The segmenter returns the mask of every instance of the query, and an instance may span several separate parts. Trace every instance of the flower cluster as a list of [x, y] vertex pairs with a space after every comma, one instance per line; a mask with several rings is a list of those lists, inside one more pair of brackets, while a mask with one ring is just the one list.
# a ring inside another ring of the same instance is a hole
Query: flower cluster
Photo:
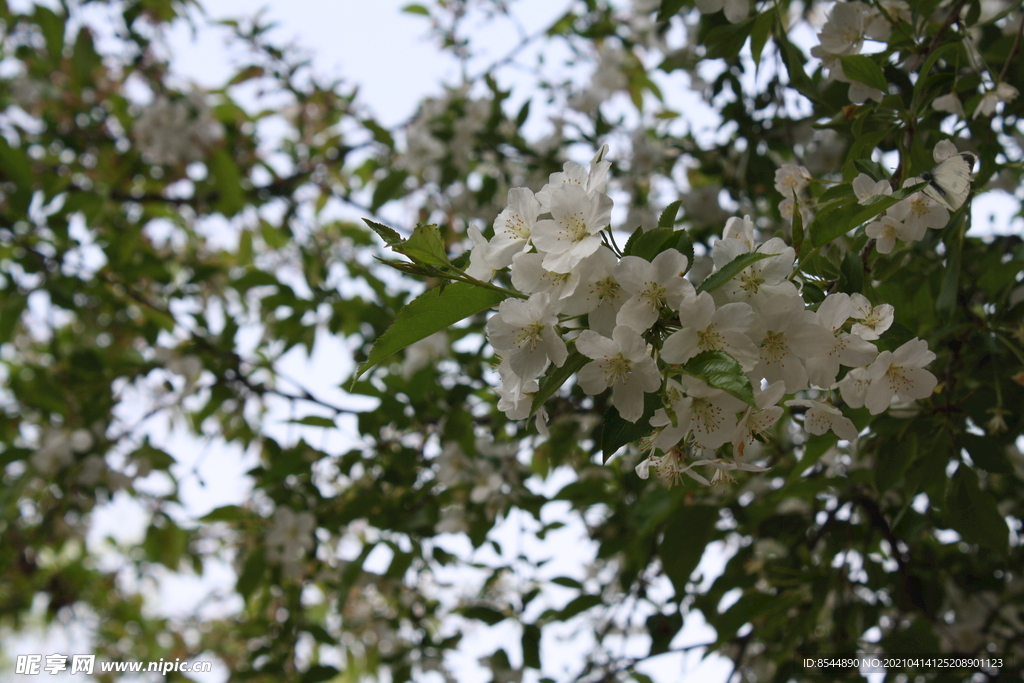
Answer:
[[[637, 470], [642, 477], [652, 468], [669, 483], [684, 473], [712, 484], [732, 469], [762, 469], [743, 461], [745, 450], [781, 417], [783, 396], [802, 393], [788, 403], [812, 435], [831, 430], [846, 441], [857, 438], [857, 429], [829, 399], [836, 389], [849, 407], [866, 407], [873, 415], [885, 411], [895, 397], [908, 401], [928, 397], [938, 382], [923, 366], [935, 358], [923, 340], [911, 340], [894, 352], [879, 352], [873, 342], [893, 323], [892, 305], [874, 305], [861, 294], [832, 293], [812, 308], [801, 298], [794, 249], [777, 236], [757, 245], [752, 219], [731, 217], [710, 252], [715, 271], [698, 291], [686, 276], [690, 260], [676, 248], [660, 248], [650, 259], [618, 251], [608, 226], [612, 201], [603, 191], [609, 166], [603, 147], [587, 169], [570, 161], [536, 194], [522, 187], [509, 191], [508, 206], [498, 217], [490, 241], [474, 230], [468, 275], [486, 281], [508, 268], [511, 281], [522, 296], [505, 299], [487, 325], [488, 340], [500, 359], [499, 408], [514, 420], [529, 417], [541, 377], [579, 353], [578, 387], [591, 396], [611, 390], [610, 401], [623, 421], [646, 421], [652, 432], [641, 442], [652, 453]], [[688, 366], [700, 356], [732, 359], [735, 375], [750, 383], [747, 399]], [[691, 469], [698, 464], [714, 469], [711, 482]], [[651, 411], [646, 394], [659, 394], [661, 408]], [[544, 430], [544, 408], [537, 411], [539, 429]]]
[[[897, 240], [906, 241], [916, 241], [922, 239], [928, 229], [940, 229], [948, 224], [950, 217], [948, 210], [923, 192], [917, 192], [888, 208], [881, 217], [867, 225], [865, 234], [876, 240], [876, 248], [880, 253], [887, 254], [891, 252]], [[875, 181], [862, 172], [853, 182], [853, 188], [859, 202], [863, 204], [874, 196], [892, 194], [892, 189], [887, 181]], [[943, 140], [937, 144], [933, 152], [934, 161], [940, 162], [959, 153], [956, 147], [950, 140]], [[904, 188], [921, 183], [921, 178], [914, 177], [904, 181]]]
[[132, 134], [143, 156], [151, 163], [159, 165], [178, 166], [204, 159], [210, 148], [220, 141], [224, 134], [223, 126], [213, 116], [201, 93], [193, 92], [187, 95], [173, 99], [163, 95], [158, 96], [153, 103], [145, 107], [133, 126]]
[[884, 0], [874, 4], [867, 4], [857, 1], [836, 3], [819, 35], [819, 45], [813, 47], [811, 53], [822, 61], [823, 66], [829, 70], [829, 79], [851, 84], [847, 95], [852, 103], [863, 103], [870, 99], [881, 102], [885, 92], [849, 77], [843, 71], [841, 57], [860, 54], [866, 39], [888, 42], [894, 23], [898, 21], [909, 21], [911, 17], [909, 6], [904, 0]]

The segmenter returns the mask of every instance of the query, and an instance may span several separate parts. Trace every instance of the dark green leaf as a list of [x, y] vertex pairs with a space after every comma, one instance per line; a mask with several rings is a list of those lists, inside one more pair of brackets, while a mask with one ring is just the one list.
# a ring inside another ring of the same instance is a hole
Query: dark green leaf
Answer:
[[666, 21], [679, 12], [686, 3], [686, 0], [662, 0], [657, 17], [657, 21]]
[[719, 516], [718, 508], [710, 505], [682, 505], [672, 515], [666, 524], [663, 536], [659, 546], [659, 552], [664, 570], [674, 586], [677, 602], [686, 595], [686, 585], [704, 553], [705, 546], [712, 539]]
[[972, 434], [966, 434], [961, 437], [963, 446], [967, 451], [975, 465], [989, 472], [1005, 474], [1013, 473], [1013, 469], [1005, 454], [1005, 447], [989, 436], [984, 437]]
[[876, 459], [875, 472], [875, 483], [881, 493], [894, 487], [906, 471], [917, 455], [918, 442], [916, 433], [910, 432], [899, 437], [885, 440], [879, 446]]
[[646, 626], [652, 642], [648, 656], [654, 656], [668, 651], [671, 641], [682, 627], [683, 621], [682, 616], [678, 611], [668, 615], [658, 612], [647, 618]]
[[871, 57], [864, 55], [846, 55], [840, 57], [842, 65], [843, 74], [850, 79], [863, 83], [884, 93], [888, 92], [888, 82], [881, 68]]
[[964, 540], [995, 550], [1005, 555], [1008, 551], [1009, 531], [1004, 517], [1000, 514], [995, 500], [991, 494], [980, 489], [977, 475], [967, 464], [961, 463], [950, 481], [946, 501], [946, 513], [947, 521], [953, 529], [959, 533]]
[[487, 624], [492, 626], [502, 621], [507, 618], [504, 614], [490, 607], [479, 605], [459, 609], [458, 613], [467, 618], [482, 621]]
[[218, 148], [211, 153], [208, 162], [217, 192], [218, 198], [214, 205], [216, 210], [228, 217], [234, 216], [245, 207], [245, 197], [242, 188], [242, 180], [240, 171], [228, 151], [223, 148]]
[[600, 595], [583, 594], [566, 604], [568, 605], [557, 613], [559, 617], [563, 622], [593, 607], [604, 603]]
[[22, 314], [27, 307], [27, 297], [17, 293], [4, 292], [2, 299], [0, 299], [0, 344], [6, 343], [10, 341], [16, 329]]
[[752, 406], [756, 407], [751, 384], [749, 379], [737, 361], [727, 354], [720, 351], [705, 351], [690, 359], [682, 368], [684, 372], [705, 382], [708, 386], [722, 390]]
[[802, 213], [800, 210], [799, 200], [794, 189], [793, 196], [794, 205], [792, 229], [792, 245], [796, 253], [799, 255], [804, 239], [804, 230]]
[[375, 212], [379, 209], [386, 203], [399, 195], [405, 181], [408, 176], [407, 172], [403, 170], [394, 170], [378, 183], [374, 191], [370, 207], [371, 211]]
[[740, 52], [754, 26], [754, 18], [749, 18], [735, 24], [728, 23], [716, 27], [707, 32], [704, 42], [707, 50], [706, 55], [708, 59], [723, 59], [732, 60], [737, 59]]
[[622, 418], [615, 407], [609, 407], [605, 414], [601, 427], [601, 444], [604, 463], [620, 448], [625, 445], [637, 441], [654, 431], [649, 422], [658, 408], [662, 407], [661, 399], [657, 393], [646, 393], [644, 397], [644, 414], [635, 422], [631, 422]]
[[753, 59], [755, 63], [755, 67], [759, 67], [760, 60], [763, 50], [772, 31], [774, 20], [774, 13], [771, 11], [765, 11], [756, 15], [754, 19], [754, 25], [751, 32], [751, 51]]
[[333, 419], [321, 416], [307, 416], [300, 419], [289, 420], [287, 423], [326, 428], [336, 428], [337, 426]]
[[531, 668], [538, 669], [542, 667], [540, 656], [541, 629], [536, 624], [523, 624], [523, 631], [522, 640], [523, 660], [524, 666]]
[[660, 215], [657, 227], [664, 228], [672, 228], [674, 227], [678, 211], [682, 203], [680, 199], [669, 204]]
[[438, 266], [445, 266], [449, 265], [443, 238], [436, 225], [417, 226], [409, 239], [394, 249], [407, 256], [413, 261]]
[[213, 522], [233, 522], [246, 520], [252, 518], [252, 513], [245, 509], [235, 505], [227, 505], [215, 509], [206, 515], [202, 517], [199, 521], [206, 523]]
[[776, 254], [770, 254], [755, 252], [749, 252], [740, 255], [735, 258], [723, 268], [713, 273], [705, 279], [697, 289], [698, 292], [710, 292], [722, 286], [752, 264], [764, 259], [776, 256]]
[[570, 352], [562, 366], [549, 373], [544, 379], [538, 391], [534, 396], [531, 406], [531, 415], [535, 413], [550, 397], [562, 387], [567, 380], [591, 360], [571, 347]]
[[302, 676], [301, 683], [322, 683], [336, 678], [339, 674], [339, 670], [332, 666], [317, 664], [310, 667]]
[[469, 316], [498, 305], [507, 295], [497, 291], [464, 283], [454, 283], [445, 287], [428, 290], [404, 307], [388, 330], [377, 339], [366, 362], [361, 365], [353, 381], [385, 359], [408, 346]]

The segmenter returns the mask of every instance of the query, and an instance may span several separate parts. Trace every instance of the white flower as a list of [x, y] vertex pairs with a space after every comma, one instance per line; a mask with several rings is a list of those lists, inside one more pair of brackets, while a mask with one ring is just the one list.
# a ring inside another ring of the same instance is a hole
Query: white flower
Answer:
[[286, 574], [294, 578], [301, 574], [300, 562], [309, 550], [313, 548], [315, 543], [312, 533], [316, 525], [316, 520], [313, 514], [307, 511], [296, 514], [290, 507], [280, 506], [275, 511], [272, 522], [272, 528], [266, 533], [266, 555], [269, 562], [281, 564]]
[[524, 379], [516, 374], [511, 368], [508, 358], [503, 358], [498, 370], [503, 384], [495, 389], [499, 397], [497, 407], [511, 420], [521, 420], [529, 417], [534, 394], [540, 389], [536, 378]]
[[734, 454], [738, 457], [742, 457], [746, 448], [755, 441], [755, 437], [766, 433], [782, 414], [783, 410], [780, 406], [776, 405], [785, 393], [786, 388], [784, 382], [778, 381], [766, 387], [763, 391], [758, 387], [754, 386], [754, 395], [757, 408], [748, 407], [739, 420], [731, 440], [734, 450]]
[[881, 90], [870, 86], [860, 81], [851, 80], [848, 90], [848, 98], [852, 103], [861, 104], [865, 103], [869, 99], [878, 102], [883, 100], [885, 93]]
[[465, 272], [471, 277], [480, 281], [489, 282], [493, 279], [495, 273], [502, 267], [492, 259], [492, 250], [490, 244], [475, 225], [468, 228], [467, 233], [473, 245], [470, 252], [470, 263]]
[[837, 436], [850, 442], [857, 438], [858, 432], [852, 421], [844, 416], [841, 411], [830, 405], [812, 400], [792, 400], [785, 402], [788, 407], [808, 407], [804, 417], [804, 428], [809, 434], [820, 435], [831, 429]]
[[871, 238], [876, 240], [876, 248], [879, 253], [886, 254], [890, 253], [894, 247], [897, 239], [905, 241], [912, 241], [920, 238], [920, 234], [912, 231], [900, 221], [890, 216], [886, 215], [880, 219], [868, 224], [865, 229], [865, 233]]
[[743, 410], [745, 406], [743, 402], [722, 390], [710, 387], [702, 381], [693, 377], [683, 376], [679, 381], [691, 401], [685, 406], [685, 413], [681, 415], [677, 410], [677, 415], [681, 422], [684, 417], [688, 419], [693, 437], [697, 444], [704, 448], [712, 451], [729, 441], [737, 424], [736, 414]]
[[730, 217], [726, 223], [722, 235], [722, 239], [736, 239], [746, 246], [746, 251], [752, 251], [754, 248], [754, 224], [748, 214], [741, 219], [737, 217]]
[[979, 102], [972, 118], [976, 118], [979, 116], [991, 116], [995, 113], [997, 106], [1000, 102], [1009, 102], [1016, 98], [1019, 93], [1017, 89], [1008, 83], [1002, 82], [997, 85], [996, 88], [986, 93]]
[[639, 332], [646, 331], [655, 323], [666, 305], [677, 311], [684, 301], [695, 296], [693, 285], [683, 276], [687, 265], [687, 257], [675, 249], [668, 249], [658, 254], [651, 263], [637, 256], [624, 256], [614, 270], [615, 277], [630, 297], [622, 306], [617, 315], [617, 325], [627, 325]]
[[929, 397], [937, 385], [937, 380], [933, 374], [922, 368], [937, 357], [929, 349], [926, 341], [915, 338], [899, 347], [895, 352], [883, 351], [868, 369], [871, 380], [867, 393], [865, 403], [871, 414], [879, 414], [888, 408], [894, 396], [906, 401], [910, 401]]
[[508, 193], [507, 207], [498, 215], [494, 222], [494, 237], [490, 242], [491, 259], [500, 268], [510, 265], [515, 254], [525, 249], [529, 242], [536, 219], [541, 212], [540, 203], [528, 188], [511, 188]]
[[439, 534], [444, 533], [468, 533], [470, 529], [465, 515], [463, 506], [459, 505], [453, 505], [442, 509], [438, 523], [435, 526], [435, 532]]
[[819, 307], [817, 314], [818, 324], [833, 334], [833, 343], [827, 354], [813, 356], [807, 360], [806, 366], [810, 383], [823, 388], [828, 388], [834, 383], [841, 364], [848, 367], [855, 367], [865, 365], [873, 361], [879, 352], [872, 343], [859, 336], [843, 332], [842, 328], [853, 313], [853, 306], [850, 295], [843, 293], [835, 293], [826, 297]]
[[873, 197], [881, 195], [892, 195], [892, 188], [888, 181], [885, 180], [875, 181], [865, 173], [860, 173], [854, 180], [852, 184], [854, 192], [857, 197], [859, 204], [864, 204]]
[[806, 319], [803, 300], [797, 296], [779, 297], [770, 301], [752, 327], [750, 335], [759, 346], [760, 359], [753, 372], [755, 376], [765, 378], [770, 384], [780, 380], [785, 382], [787, 393], [807, 389], [808, 375], [802, 359], [828, 354], [834, 343], [834, 336], [822, 327]]
[[932, 106], [936, 111], [949, 113], [956, 115], [963, 119], [965, 115], [963, 105], [957, 96], [953, 92], [936, 98], [933, 101]]
[[515, 374], [525, 379], [531, 379], [541, 374], [547, 366], [549, 360], [560, 367], [567, 357], [566, 345], [554, 328], [558, 321], [556, 309], [547, 293], [532, 294], [528, 300], [509, 298], [499, 303], [497, 315], [489, 319], [486, 327], [488, 340], [497, 351], [508, 356], [510, 367]]
[[852, 408], [859, 408], [863, 407], [866, 399], [868, 389], [871, 382], [871, 378], [867, 367], [852, 368], [843, 379], [833, 387], [839, 390], [845, 403]]
[[853, 309], [851, 318], [858, 321], [852, 327], [851, 332], [869, 341], [878, 339], [891, 325], [894, 319], [894, 307], [890, 304], [882, 304], [873, 307], [868, 299], [863, 294], [855, 293], [850, 296]]
[[[773, 300], [797, 295], [796, 287], [787, 278], [792, 274], [795, 258], [795, 250], [787, 245], [779, 238], [771, 238], [756, 249], [757, 253], [772, 254], [778, 255], [754, 263], [714, 292], [715, 302], [746, 302], [758, 310], [760, 306], [769, 304]], [[717, 269], [722, 269], [737, 257], [750, 251], [745, 244], [735, 239], [724, 239], [716, 241], [712, 249], [712, 257]]]
[[603, 247], [580, 263], [579, 267], [573, 271], [580, 276], [580, 282], [571, 296], [565, 299], [564, 314], [570, 316], [588, 314], [589, 328], [605, 336], [610, 336], [615, 326], [617, 314], [628, 297], [615, 276], [615, 269], [619, 261], [610, 249]]
[[552, 219], [538, 221], [534, 226], [532, 234], [533, 244], [544, 253], [543, 264], [547, 270], [568, 273], [584, 258], [595, 252], [601, 245], [599, 234], [610, 222], [612, 200], [602, 193], [596, 193], [592, 198], [583, 188], [573, 184], [563, 183], [549, 200]]
[[[949, 211], [932, 198], [922, 192], [917, 192], [893, 206], [886, 213], [892, 217], [903, 222], [912, 233], [920, 235], [914, 240], [922, 238], [928, 228], [937, 229], [945, 227], [949, 221]], [[922, 180], [916, 177], [907, 180], [904, 184], [904, 188], [918, 183]]]
[[203, 159], [209, 149], [223, 137], [223, 126], [214, 118], [202, 94], [194, 92], [173, 100], [161, 94], [150, 104], [145, 107], [132, 126], [132, 134], [140, 151], [150, 163], [173, 166], [182, 165]]
[[682, 364], [700, 352], [713, 350], [722, 351], [735, 358], [745, 372], [752, 370], [760, 357], [756, 346], [745, 333], [754, 322], [755, 314], [751, 307], [744, 303], [730, 303], [716, 309], [713, 298], [708, 292], [702, 292], [693, 299], [683, 303], [679, 309], [682, 328], [668, 337], [663, 344], [662, 357], [668, 363]]
[[551, 210], [554, 200], [561, 189], [567, 185], [577, 186], [585, 190], [590, 198], [604, 192], [611, 163], [603, 159], [608, 153], [608, 145], [603, 145], [598, 151], [592, 160], [589, 172], [581, 166], [571, 161], [566, 161], [563, 166], [563, 171], [554, 173], [549, 176], [549, 181], [535, 196], [545, 210]]
[[678, 381], [669, 379], [666, 383], [666, 396], [674, 415], [670, 417], [664, 408], [659, 408], [650, 420], [650, 424], [656, 430], [651, 439], [651, 445], [667, 453], [681, 442], [690, 431], [691, 414], [690, 409], [693, 399], [685, 394], [682, 386]]
[[700, 12], [706, 14], [711, 14], [724, 9], [726, 18], [729, 22], [734, 24], [742, 21], [748, 16], [750, 9], [750, 4], [749, 0], [696, 0], [696, 5]]
[[537, 253], [520, 253], [514, 255], [511, 271], [511, 278], [514, 286], [519, 290], [528, 294], [540, 292], [545, 292], [549, 294], [552, 300], [564, 299], [572, 294], [576, 289], [580, 281], [580, 269], [565, 273], [546, 270], [542, 264], [542, 255]]
[[647, 353], [646, 344], [636, 331], [624, 325], [619, 325], [614, 329], [611, 340], [590, 330], [583, 331], [577, 341], [577, 349], [584, 355], [595, 360], [582, 368], [578, 374], [578, 382], [585, 393], [592, 395], [600, 394], [608, 387], [612, 387], [612, 402], [623, 419], [634, 422], [640, 419], [644, 410], [644, 393], [656, 392], [661, 387], [661, 377], [656, 363]]
[[638, 464], [635, 469], [639, 478], [646, 480], [649, 476], [649, 471], [652, 467], [659, 479], [667, 486], [673, 486], [681, 483], [682, 475], [686, 474], [705, 485], [710, 485], [709, 481], [701, 475], [693, 472], [692, 467], [697, 463], [686, 464], [684, 453], [678, 448], [671, 448], [661, 456], [651, 456]]
[[850, 55], [859, 54], [863, 45], [864, 33], [865, 6], [860, 2], [837, 2], [834, 6], [824, 27], [818, 37], [823, 50], [833, 55]]
[[784, 164], [775, 172], [775, 189], [782, 194], [784, 198], [792, 198], [793, 194], [802, 191], [806, 186], [810, 176], [805, 168], [792, 164]]
[[946, 159], [956, 155], [960, 153], [955, 144], [951, 140], [945, 139], [938, 142], [933, 149], [933, 158], [936, 163], [942, 162]]

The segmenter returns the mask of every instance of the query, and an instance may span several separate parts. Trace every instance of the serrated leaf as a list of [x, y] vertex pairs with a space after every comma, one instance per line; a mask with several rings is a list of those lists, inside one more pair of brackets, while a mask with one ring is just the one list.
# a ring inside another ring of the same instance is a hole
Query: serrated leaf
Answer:
[[980, 489], [976, 473], [967, 464], [961, 463], [950, 481], [946, 501], [946, 514], [948, 523], [968, 542], [977, 544], [997, 551], [1005, 555], [1008, 551], [1009, 531], [1004, 518], [999, 512], [995, 499], [991, 494]]
[[[656, 227], [637, 236], [635, 240], [631, 237], [627, 245], [626, 255], [633, 255], [652, 262], [657, 255], [669, 249], [678, 249], [680, 245], [685, 249], [687, 245], [692, 249], [692, 243], [687, 232], [683, 230], [678, 231], [667, 227]], [[688, 268], [692, 263], [692, 254], [688, 258]]]
[[534, 395], [531, 405], [531, 416], [552, 396], [561, 388], [568, 379], [591, 360], [570, 346], [568, 355], [562, 366], [549, 373], [541, 384], [539, 389]]
[[658, 227], [672, 229], [675, 223], [678, 211], [682, 204], [681, 199], [668, 204], [660, 215], [658, 222]]
[[387, 246], [391, 247], [402, 244], [404, 240], [398, 232], [392, 228], [383, 224], [371, 220], [366, 218], [361, 219], [384, 241]]
[[749, 379], [738, 362], [726, 353], [719, 351], [705, 351], [690, 359], [682, 368], [683, 372], [704, 381], [708, 386], [722, 390], [739, 399], [752, 407], [756, 407], [751, 384]]
[[449, 261], [447, 255], [443, 238], [436, 225], [417, 226], [408, 240], [395, 250], [405, 255], [414, 261], [437, 266], [449, 266]]
[[881, 67], [867, 55], [846, 55], [840, 57], [843, 73], [848, 78], [863, 83], [884, 93], [888, 93], [888, 82]]
[[620, 448], [625, 445], [636, 441], [650, 434], [654, 430], [650, 425], [650, 421], [657, 409], [662, 408], [662, 402], [658, 393], [644, 393], [644, 413], [635, 423], [623, 419], [615, 407], [609, 407], [602, 421], [601, 439], [602, 455], [605, 463]]
[[393, 323], [376, 341], [366, 362], [361, 365], [353, 379], [355, 381], [368, 370], [398, 351], [473, 314], [494, 307], [507, 297], [504, 293], [464, 283], [454, 283], [442, 288], [431, 289], [420, 295], [401, 310]]
[[713, 273], [706, 278], [697, 289], [697, 293], [704, 292], [710, 292], [722, 286], [730, 280], [740, 274], [744, 269], [761, 260], [775, 256], [778, 254], [768, 254], [756, 252], [749, 252], [740, 255], [735, 258], [723, 268]]

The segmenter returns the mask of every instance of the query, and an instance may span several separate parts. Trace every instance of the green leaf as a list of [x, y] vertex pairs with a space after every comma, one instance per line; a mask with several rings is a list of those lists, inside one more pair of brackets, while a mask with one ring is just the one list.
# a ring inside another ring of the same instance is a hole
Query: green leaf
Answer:
[[984, 437], [972, 434], [964, 434], [961, 438], [962, 445], [967, 451], [971, 459], [976, 466], [993, 473], [1009, 474], [1013, 472], [1013, 468], [1005, 454], [1005, 447], [994, 439], [990, 437]]
[[398, 232], [392, 228], [383, 224], [371, 220], [366, 218], [361, 219], [384, 241], [386, 245], [393, 248], [401, 244], [405, 241]]
[[799, 208], [799, 200], [794, 189], [793, 194], [794, 206], [792, 232], [792, 245], [796, 253], [799, 255], [804, 239], [804, 230], [802, 213]]
[[227, 505], [215, 509], [203, 517], [198, 521], [205, 523], [212, 522], [233, 522], [246, 520], [252, 518], [252, 513], [245, 509], [235, 505]]
[[895, 486], [916, 457], [918, 449], [918, 442], [916, 433], [911, 431], [901, 436], [885, 440], [879, 445], [875, 468], [875, 480], [876, 486], [880, 492], [887, 491]]
[[720, 389], [741, 400], [752, 407], [756, 407], [751, 384], [749, 379], [738, 362], [726, 353], [719, 351], [705, 351], [690, 359], [682, 368], [685, 373], [702, 380], [710, 387]]
[[760, 60], [763, 50], [772, 31], [774, 20], [774, 14], [770, 11], [766, 11], [757, 15], [754, 19], [754, 25], [751, 32], [751, 52], [756, 68], [759, 67]]
[[414, 4], [405, 5], [402, 9], [403, 12], [412, 14], [416, 14], [426, 16], [430, 16], [430, 12], [424, 5], [412, 3]]
[[587, 357], [572, 348], [566, 360], [562, 366], [549, 373], [541, 384], [540, 389], [534, 395], [531, 407], [532, 416], [551, 396], [561, 388], [568, 379], [591, 360]]
[[948, 316], [954, 312], [957, 307], [959, 278], [961, 269], [962, 246], [959, 240], [955, 236], [944, 241], [947, 250], [946, 259], [940, 290], [935, 302], [935, 308], [938, 313]]
[[214, 208], [226, 217], [234, 216], [245, 207], [245, 199], [242, 187], [242, 176], [230, 154], [225, 148], [218, 148], [212, 152], [208, 160], [210, 169], [218, 195]]
[[27, 307], [27, 297], [21, 294], [4, 292], [4, 296], [0, 300], [0, 344], [6, 343], [10, 341], [16, 329], [22, 314]]
[[247, 601], [262, 581], [268, 565], [264, 556], [262, 548], [258, 548], [252, 550], [246, 559], [241, 573], [236, 583], [235, 590]]
[[666, 523], [663, 536], [659, 546], [659, 553], [665, 573], [673, 584], [677, 602], [686, 595], [686, 585], [700, 561], [706, 545], [712, 539], [719, 516], [718, 508], [710, 505], [683, 505], [673, 513]]
[[541, 628], [534, 624], [524, 624], [522, 638], [523, 662], [524, 666], [531, 668], [538, 669], [542, 667], [540, 656]]
[[662, 0], [657, 17], [657, 21], [662, 22], [666, 21], [678, 13], [686, 3], [686, 0]]
[[710, 292], [722, 286], [730, 280], [740, 274], [744, 269], [761, 260], [778, 255], [755, 252], [749, 252], [740, 255], [735, 258], [723, 268], [713, 273], [705, 279], [697, 289], [698, 293], [707, 291]]
[[662, 407], [662, 402], [658, 393], [645, 393], [644, 398], [644, 414], [635, 422], [630, 422], [621, 417], [617, 409], [613, 406], [608, 408], [602, 421], [601, 442], [604, 463], [620, 448], [625, 445], [637, 441], [654, 431], [649, 422], [657, 409]]
[[806, 60], [801, 50], [789, 40], [785, 30], [779, 24], [775, 24], [773, 30], [774, 39], [781, 49], [780, 52], [788, 74], [790, 85], [800, 93], [812, 101], [820, 103], [820, 94], [816, 85], [807, 74], [804, 68]]
[[469, 316], [496, 306], [506, 298], [505, 294], [497, 291], [464, 283], [454, 283], [442, 288], [434, 288], [420, 295], [401, 310], [392, 325], [376, 341], [366, 362], [361, 365], [354, 377], [353, 381], [388, 357], [412, 344]]
[[417, 226], [408, 240], [394, 249], [407, 256], [413, 261], [438, 266], [449, 266], [449, 261], [447, 255], [443, 238], [436, 225]]
[[640, 232], [640, 228], [627, 242], [625, 254], [639, 257], [652, 262], [657, 255], [669, 249], [675, 249], [687, 256], [688, 266], [692, 265], [693, 257], [693, 248], [692, 241], [685, 230], [674, 230], [669, 227], [657, 227], [645, 232]]
[[579, 596], [570, 602], [561, 610], [557, 614], [560, 620], [565, 621], [595, 606], [602, 604], [603, 600], [600, 595], [586, 594]]
[[654, 656], [668, 651], [671, 641], [682, 627], [683, 623], [682, 614], [678, 612], [667, 614], [657, 612], [646, 619], [646, 626], [652, 642], [648, 656]]
[[51, 9], [41, 6], [36, 6], [34, 20], [39, 25], [45, 41], [50, 58], [56, 63], [61, 62], [64, 43], [65, 23], [64, 17], [58, 15]]
[[325, 681], [329, 681], [337, 677], [340, 673], [338, 669], [332, 666], [320, 664], [317, 664], [310, 667], [302, 676], [301, 683], [322, 683]]
[[664, 228], [673, 228], [680, 207], [682, 203], [680, 199], [669, 204], [660, 215], [657, 227]]
[[949, 484], [946, 502], [947, 507], [946, 512], [947, 521], [953, 529], [959, 533], [964, 540], [995, 550], [1004, 555], [1008, 552], [1009, 531], [1004, 517], [999, 513], [995, 499], [991, 494], [980, 489], [977, 474], [967, 464], [961, 463]]
[[375, 212], [386, 203], [397, 196], [403, 187], [405, 181], [409, 174], [403, 170], [394, 170], [378, 183], [374, 191], [370, 207], [371, 212]]
[[479, 605], [459, 609], [458, 613], [467, 618], [482, 621], [488, 625], [492, 626], [502, 621], [507, 618], [504, 614], [490, 607]]
[[708, 32], [704, 40], [706, 48], [706, 58], [711, 59], [737, 59], [740, 52], [754, 26], [754, 18], [749, 18], [736, 24], [729, 23], [715, 27]]
[[327, 428], [333, 429], [337, 427], [336, 423], [332, 419], [321, 416], [307, 416], [300, 419], [293, 419], [286, 422], [290, 424], [294, 424]]
[[884, 93], [888, 92], [888, 82], [881, 67], [872, 59], [865, 55], [846, 55], [840, 57], [842, 65], [843, 74], [847, 77], [865, 84]]
[[839, 291], [850, 294], [863, 292], [864, 269], [862, 260], [854, 250], [851, 249], [846, 251], [843, 258], [838, 286]]

